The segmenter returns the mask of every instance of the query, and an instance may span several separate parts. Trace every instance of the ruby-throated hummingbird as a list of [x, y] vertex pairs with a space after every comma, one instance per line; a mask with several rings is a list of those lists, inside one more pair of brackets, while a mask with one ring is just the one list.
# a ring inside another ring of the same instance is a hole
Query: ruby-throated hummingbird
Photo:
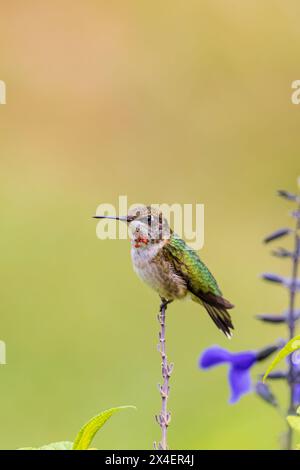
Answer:
[[229, 301], [224, 298], [214, 277], [195, 251], [191, 248], [169, 228], [167, 220], [163, 217], [161, 212], [150, 206], [140, 206], [129, 212], [127, 216], [118, 216], [114, 217], [101, 215], [94, 217], [99, 219], [108, 218], [123, 221], [128, 224], [131, 234], [131, 255], [134, 269], [138, 276], [158, 293], [163, 301], [170, 302], [176, 299], [182, 299], [188, 296], [194, 301], [203, 305], [216, 325], [227, 337], [231, 337], [233, 326], [228, 310], [234, 307]]

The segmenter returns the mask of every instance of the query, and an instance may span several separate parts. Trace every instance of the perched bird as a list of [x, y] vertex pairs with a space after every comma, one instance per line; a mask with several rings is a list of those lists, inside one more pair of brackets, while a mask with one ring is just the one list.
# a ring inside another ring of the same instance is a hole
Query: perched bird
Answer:
[[227, 310], [234, 307], [229, 301], [224, 298], [214, 277], [195, 251], [191, 248], [171, 230], [166, 219], [162, 215], [162, 213], [150, 206], [140, 206], [129, 212], [127, 216], [94, 216], [98, 219], [108, 218], [127, 222], [131, 233], [131, 254], [134, 270], [141, 279], [158, 293], [163, 301], [169, 303], [176, 299], [182, 299], [188, 296], [194, 301], [204, 306], [214, 323], [227, 337], [231, 337], [233, 326], [231, 318]]

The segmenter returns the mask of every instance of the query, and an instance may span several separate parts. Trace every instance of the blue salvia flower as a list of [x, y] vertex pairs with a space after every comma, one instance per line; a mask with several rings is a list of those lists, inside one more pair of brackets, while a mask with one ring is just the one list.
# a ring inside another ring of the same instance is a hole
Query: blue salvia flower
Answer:
[[[294, 194], [284, 190], [279, 190], [278, 195], [297, 204], [290, 214], [295, 220], [295, 226], [293, 230], [285, 227], [274, 231], [265, 238], [264, 242], [268, 244], [285, 238], [291, 234], [293, 238], [293, 249], [288, 249], [280, 246], [271, 252], [276, 257], [289, 260], [291, 264], [292, 277], [285, 277], [278, 274], [268, 272], [261, 274], [264, 280], [287, 289], [289, 293], [289, 302], [288, 309], [277, 315], [266, 313], [258, 315], [257, 319], [263, 322], [271, 324], [286, 324], [288, 331], [288, 341], [294, 336], [297, 322], [300, 322], [300, 310], [296, 305], [296, 296], [300, 291], [300, 280], [297, 269], [300, 264], [300, 240], [299, 236], [300, 224], [300, 194]], [[282, 346], [278, 344], [259, 351], [254, 350], [232, 353], [218, 346], [209, 347], [199, 359], [199, 366], [205, 370], [221, 364], [227, 364], [229, 369], [228, 379], [231, 391], [230, 403], [235, 403], [245, 394], [252, 390], [262, 399], [282, 412], [276, 398], [269, 385], [261, 380], [264, 374], [258, 377], [258, 381], [252, 386], [251, 377], [251, 369], [255, 363], [264, 359]], [[286, 414], [294, 414], [300, 405], [300, 359], [294, 355], [287, 360], [288, 366], [286, 370], [274, 370], [267, 376], [271, 380], [283, 380], [289, 388], [289, 405]], [[286, 435], [285, 448], [291, 450], [293, 442], [293, 432], [290, 426]], [[300, 176], [297, 182], [300, 189]]]
[[[295, 382], [293, 385], [293, 393], [292, 400], [295, 410], [300, 404], [300, 356], [299, 351], [295, 351], [291, 356], [295, 380]], [[289, 359], [287, 362], [288, 362], [289, 365]]]
[[298, 407], [300, 404], [300, 383], [296, 383], [294, 386], [293, 391], [293, 402], [295, 407]]
[[232, 353], [218, 346], [213, 346], [205, 350], [199, 360], [199, 366], [203, 369], [208, 369], [221, 364], [228, 364], [229, 368], [228, 379], [231, 391], [230, 403], [235, 403], [245, 394], [252, 390], [252, 384], [250, 372], [251, 367], [257, 362], [266, 358], [278, 349], [279, 345], [275, 344], [258, 351], [245, 351], [237, 353]]

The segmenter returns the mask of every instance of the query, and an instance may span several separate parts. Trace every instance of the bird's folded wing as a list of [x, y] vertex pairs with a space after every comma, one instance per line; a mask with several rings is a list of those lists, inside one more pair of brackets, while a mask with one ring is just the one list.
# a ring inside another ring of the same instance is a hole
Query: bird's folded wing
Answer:
[[186, 244], [182, 239], [173, 237], [168, 244], [167, 242], [163, 248], [164, 254], [173, 266], [176, 273], [184, 278], [191, 293], [200, 299], [210, 304], [210, 305], [221, 306], [225, 308], [231, 308], [232, 305], [222, 297], [222, 294], [215, 279], [205, 264], [200, 259], [197, 253]]

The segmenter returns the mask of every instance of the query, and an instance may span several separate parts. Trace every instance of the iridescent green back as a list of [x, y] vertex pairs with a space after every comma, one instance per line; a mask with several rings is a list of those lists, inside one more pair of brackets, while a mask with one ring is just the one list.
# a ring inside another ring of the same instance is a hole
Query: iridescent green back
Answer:
[[182, 274], [187, 281], [191, 291], [195, 293], [199, 291], [206, 293], [210, 292], [213, 294], [220, 296], [222, 294], [215, 279], [205, 264], [200, 259], [197, 253], [186, 244], [185, 241], [173, 234], [169, 242], [164, 247], [164, 253], [173, 264], [176, 271]]

